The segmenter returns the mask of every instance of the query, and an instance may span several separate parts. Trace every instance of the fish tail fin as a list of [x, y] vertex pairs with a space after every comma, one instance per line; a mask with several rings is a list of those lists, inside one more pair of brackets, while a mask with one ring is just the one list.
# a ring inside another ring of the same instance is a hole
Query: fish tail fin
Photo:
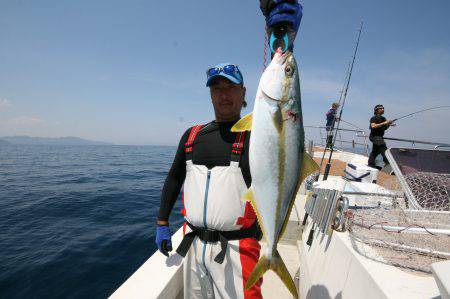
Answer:
[[290, 275], [284, 262], [276, 249], [271, 260], [269, 260], [266, 255], [262, 255], [249, 277], [246, 285], [246, 289], [251, 288], [264, 274], [264, 273], [270, 269], [274, 271], [280, 278], [285, 285], [294, 297], [294, 298], [298, 298], [298, 295], [296, 287], [291, 275]]
[[277, 250], [275, 250], [274, 254], [274, 258], [272, 259], [270, 263], [270, 267], [280, 278], [291, 293], [294, 297], [294, 298], [298, 298], [298, 295], [296, 287], [294, 282], [284, 262], [279, 254]]
[[264, 255], [262, 255], [251, 273], [248, 279], [245, 287], [246, 289], [250, 289], [263, 275], [266, 271], [270, 269], [270, 260]]

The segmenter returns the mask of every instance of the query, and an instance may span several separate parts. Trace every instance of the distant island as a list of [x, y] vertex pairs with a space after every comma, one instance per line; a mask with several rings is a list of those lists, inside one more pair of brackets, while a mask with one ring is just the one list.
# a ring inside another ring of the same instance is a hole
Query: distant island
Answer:
[[0, 139], [0, 146], [4, 145], [8, 145], [11, 143], [9, 142], [8, 142], [5, 140]]
[[94, 141], [84, 139], [76, 137], [70, 137], [48, 138], [41, 137], [19, 136], [10, 136], [6, 137], [0, 137], [0, 145], [13, 144], [39, 145], [113, 145], [113, 143]]

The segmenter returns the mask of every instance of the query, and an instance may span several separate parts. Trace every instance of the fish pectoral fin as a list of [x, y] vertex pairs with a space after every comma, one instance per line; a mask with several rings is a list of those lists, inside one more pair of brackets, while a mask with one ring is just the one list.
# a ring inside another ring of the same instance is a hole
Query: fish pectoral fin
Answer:
[[299, 184], [301, 184], [310, 174], [319, 170], [319, 166], [318, 165], [312, 158], [309, 154], [305, 153], [303, 155], [303, 159], [301, 167], [302, 167], [301, 172], [299, 178]]
[[231, 128], [231, 132], [236, 132], [251, 131], [252, 125], [253, 114], [251, 112], [243, 117]]
[[[316, 162], [312, 159], [310, 155], [304, 152], [301, 166], [301, 170], [297, 184], [297, 186], [293, 196], [294, 196], [294, 199], [292, 200], [290, 205], [288, 209], [287, 215], [289, 216], [295, 203], [295, 199], [297, 195], [299, 189], [302, 183], [310, 174], [319, 170], [319, 167]], [[279, 240], [282, 237], [286, 229], [287, 225], [289, 221], [289, 217], [287, 217], [284, 222], [281, 230], [279, 236]]]
[[294, 298], [298, 298], [298, 294], [293, 280], [287, 269], [287, 268], [284, 262], [276, 249], [275, 250], [274, 254], [271, 260], [270, 260], [263, 254], [249, 277], [245, 287], [248, 291], [264, 274], [268, 269], [272, 270], [277, 274], [288, 289], [294, 297]]

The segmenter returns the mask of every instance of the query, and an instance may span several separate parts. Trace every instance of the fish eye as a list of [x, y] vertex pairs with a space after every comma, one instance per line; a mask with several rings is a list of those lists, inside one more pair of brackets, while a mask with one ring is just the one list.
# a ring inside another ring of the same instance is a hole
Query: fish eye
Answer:
[[294, 67], [290, 65], [287, 65], [285, 68], [285, 72], [287, 76], [292, 76], [294, 72]]

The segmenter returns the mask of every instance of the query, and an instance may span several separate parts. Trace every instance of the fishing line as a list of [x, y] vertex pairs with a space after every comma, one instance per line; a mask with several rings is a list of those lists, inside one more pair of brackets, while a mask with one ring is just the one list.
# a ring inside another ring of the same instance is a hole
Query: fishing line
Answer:
[[267, 25], [265, 26], [264, 41], [264, 48], [263, 53], [264, 51], [263, 56], [264, 54], [263, 61], [263, 73], [266, 68], [267, 56], [267, 46], [268, 42]]
[[364, 129], [361, 128], [356, 125], [344, 120], [340, 120], [343, 122], [351, 126], [352, 126], [357, 129], [362, 131], [363, 133]]

